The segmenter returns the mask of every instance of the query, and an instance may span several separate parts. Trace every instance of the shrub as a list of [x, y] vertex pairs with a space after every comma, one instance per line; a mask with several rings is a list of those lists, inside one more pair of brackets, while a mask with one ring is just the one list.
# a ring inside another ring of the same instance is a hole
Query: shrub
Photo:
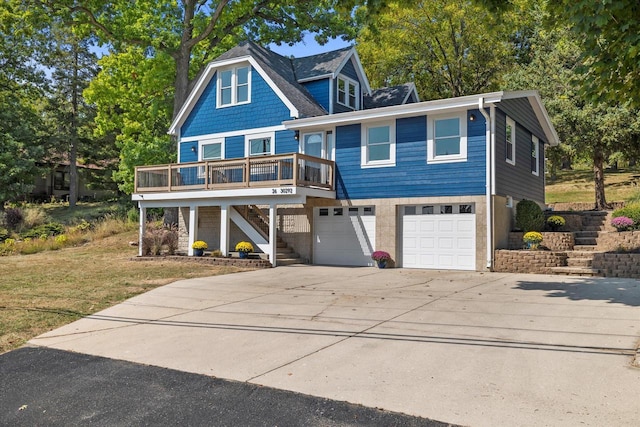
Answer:
[[235, 250], [239, 252], [244, 252], [249, 253], [254, 251], [254, 247], [253, 246], [250, 242], [242, 241], [235, 246]]
[[133, 207], [126, 212], [126, 216], [129, 222], [139, 223], [139, 210], [134, 207]]
[[163, 237], [163, 245], [167, 245], [167, 253], [170, 255], [174, 255], [178, 249], [179, 239], [178, 231], [177, 226], [170, 226], [165, 229], [165, 233]]
[[85, 232], [91, 229], [93, 226], [92, 224], [88, 222], [84, 219], [82, 219], [78, 224], [71, 228], [72, 233], [73, 232]]
[[23, 221], [24, 227], [31, 229], [44, 224], [50, 222], [45, 210], [40, 207], [34, 206], [29, 206], [24, 211], [24, 217]]
[[546, 222], [549, 227], [552, 231], [556, 231], [558, 230], [566, 224], [565, 220], [562, 216], [556, 215], [554, 215], [547, 218]]
[[25, 232], [21, 234], [23, 238], [41, 238], [44, 236], [45, 239], [51, 236], [55, 236], [64, 233], [65, 230], [63, 225], [55, 222], [51, 222], [49, 223], [43, 224]]
[[545, 220], [544, 213], [538, 204], [532, 201], [524, 199], [519, 202], [516, 207], [516, 226], [524, 232], [533, 231], [540, 231], [544, 228]]
[[612, 214], [612, 218], [621, 217], [626, 217], [634, 221], [634, 228], [640, 227], [640, 203], [632, 203], [620, 209], [615, 210]]
[[633, 220], [625, 216], [619, 216], [621, 217], [616, 217], [611, 220], [611, 225], [617, 229], [617, 231], [626, 231], [631, 229], [634, 227], [635, 223]]
[[0, 228], [0, 241], [4, 241], [8, 239], [11, 235], [11, 234], [8, 230], [4, 228]]
[[21, 209], [16, 207], [10, 207], [5, 210], [4, 219], [6, 227], [10, 230], [17, 230], [22, 223], [24, 219], [23, 213]]
[[222, 257], [222, 251], [219, 249], [215, 249], [217, 250], [212, 251], [211, 256], [214, 257]]

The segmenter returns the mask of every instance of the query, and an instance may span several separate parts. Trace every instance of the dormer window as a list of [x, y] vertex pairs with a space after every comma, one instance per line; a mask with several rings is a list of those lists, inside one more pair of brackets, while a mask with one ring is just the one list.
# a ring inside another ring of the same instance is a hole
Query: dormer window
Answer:
[[342, 105], [352, 109], [357, 110], [359, 105], [359, 94], [359, 84], [355, 81], [342, 76], [337, 77], [337, 102]]
[[242, 66], [221, 70], [218, 74], [218, 98], [217, 107], [223, 107], [242, 104], [250, 102], [250, 66]]

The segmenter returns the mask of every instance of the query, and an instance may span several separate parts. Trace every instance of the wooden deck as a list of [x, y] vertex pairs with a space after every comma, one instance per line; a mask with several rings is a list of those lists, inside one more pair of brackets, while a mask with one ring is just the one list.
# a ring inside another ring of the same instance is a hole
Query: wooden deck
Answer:
[[330, 191], [334, 190], [334, 175], [335, 165], [332, 161], [297, 153], [281, 155], [252, 157], [239, 159], [210, 161], [135, 167], [135, 193], [148, 193], [208, 190], [222, 190], [263, 187], [301, 186], [325, 189]]

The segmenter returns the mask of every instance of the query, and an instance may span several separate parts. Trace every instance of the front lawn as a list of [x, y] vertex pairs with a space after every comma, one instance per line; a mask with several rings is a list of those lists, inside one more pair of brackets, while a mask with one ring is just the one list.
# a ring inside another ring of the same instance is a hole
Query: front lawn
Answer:
[[[593, 170], [578, 169], [576, 170], [562, 170], [558, 172], [556, 181], [552, 182], [548, 176], [546, 178], [546, 203], [557, 203], [555, 202], [576, 203], [582, 202], [589, 203], [595, 203], [595, 190], [593, 174]], [[633, 175], [640, 175], [640, 170], [630, 169], [622, 169], [620, 170], [609, 170], [605, 171], [605, 194], [608, 202], [621, 201], [626, 201], [635, 197], [640, 197], [640, 187], [633, 184]]]
[[102, 239], [92, 241], [82, 246], [42, 252], [31, 255], [17, 255], [0, 257], [0, 343], [0, 353], [17, 348], [33, 337], [123, 301], [131, 297], [157, 287], [180, 279], [227, 274], [243, 270], [236, 267], [224, 267], [195, 263], [189, 263], [161, 260], [153, 262], [138, 262], [129, 260], [137, 254], [137, 248], [129, 245], [129, 241], [137, 241], [137, 231], [129, 231]]

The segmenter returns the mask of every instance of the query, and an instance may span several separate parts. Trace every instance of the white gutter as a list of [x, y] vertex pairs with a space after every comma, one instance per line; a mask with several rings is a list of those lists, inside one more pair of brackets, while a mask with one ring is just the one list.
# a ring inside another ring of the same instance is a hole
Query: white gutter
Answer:
[[493, 119], [493, 113], [491, 116], [487, 114], [484, 108], [484, 97], [478, 98], [478, 107], [485, 119], [485, 132], [486, 154], [485, 192], [486, 196], [486, 241], [486, 267], [491, 270], [493, 262], [493, 211], [492, 206], [492, 178], [493, 164], [492, 160], [493, 136], [493, 131], [492, 127]]

